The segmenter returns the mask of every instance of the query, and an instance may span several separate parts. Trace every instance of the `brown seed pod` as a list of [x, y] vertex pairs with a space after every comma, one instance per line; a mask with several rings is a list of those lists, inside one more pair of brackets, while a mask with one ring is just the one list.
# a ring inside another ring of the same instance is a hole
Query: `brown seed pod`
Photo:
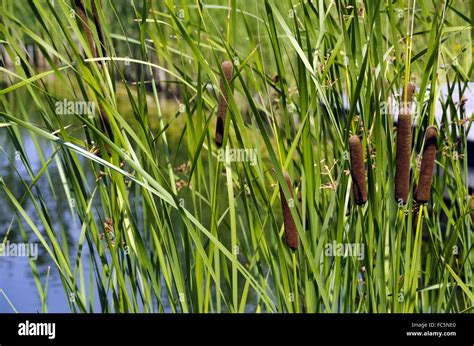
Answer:
[[363, 154], [361, 142], [358, 136], [352, 135], [349, 139], [350, 156], [351, 166], [351, 173], [353, 181], [353, 187], [354, 197], [356, 204], [360, 205], [364, 204], [367, 200], [367, 193], [365, 177], [364, 154]]
[[[395, 199], [403, 204], [407, 203], [409, 191], [410, 165], [410, 160], [412, 140], [412, 125], [411, 108], [409, 105], [412, 101], [415, 88], [413, 84], [409, 83], [408, 85], [406, 98], [408, 105], [405, 107], [401, 107], [398, 119], [397, 128], [397, 142], [396, 163], [395, 186]], [[402, 98], [402, 105], [405, 100], [405, 94]]]
[[75, 0], [75, 3], [79, 17], [80, 17], [79, 24], [83, 29], [86, 35], [86, 38], [90, 49], [92, 53], [93, 57], [97, 57], [97, 53], [94, 42], [92, 37], [91, 28], [90, 28], [86, 10], [84, 4], [84, 0]]
[[425, 133], [425, 138], [424, 147], [420, 170], [420, 174], [417, 188], [415, 194], [415, 200], [420, 203], [424, 203], [428, 202], [430, 194], [432, 179], [434, 171], [435, 162], [437, 149], [437, 129], [433, 126], [429, 126]]
[[[284, 223], [284, 229], [286, 242], [289, 248], [293, 250], [297, 249], [299, 244], [298, 237], [298, 233], [288, 202], [285, 197], [282, 187], [280, 185], [280, 196], [281, 200]], [[290, 192], [291, 198], [293, 198], [293, 189], [290, 177], [285, 171], [284, 177]]]
[[[221, 79], [220, 84], [220, 91], [218, 104], [217, 115], [217, 122], [216, 127], [215, 142], [218, 147], [222, 146], [224, 135], [224, 129], [228, 106], [228, 96], [227, 92], [225, 88], [224, 80]], [[233, 73], [233, 64], [229, 61], [224, 61], [221, 66], [225, 77], [228, 83], [231, 81]]]
[[[99, 57], [98, 50], [96, 45], [93, 39], [91, 28], [89, 24], [89, 21], [84, 3], [84, 0], [75, 0], [75, 3], [80, 20], [78, 21], [80, 25], [83, 29], [86, 35], [87, 42], [94, 58]], [[91, 5], [94, 25], [99, 39], [99, 45], [104, 49], [105, 42], [102, 27], [99, 18], [96, 2], [92, 0]], [[102, 8], [102, 0], [98, 1], [100, 8]], [[99, 67], [100, 65], [104, 62], [98, 61]]]
[[[92, 10], [94, 22], [96, 29], [98, 35], [99, 41], [102, 51], [104, 50], [105, 46], [104, 34], [102, 28], [99, 18], [98, 10], [97, 9], [96, 3], [94, 0], [91, 2], [92, 6]], [[101, 9], [102, 7], [102, 0], [98, 2]], [[99, 55], [97, 47], [96, 48], [96, 55]], [[99, 62], [100, 65], [103, 62]]]
[[469, 205], [470, 207], [470, 216], [473, 223], [474, 223], [474, 193], [472, 196], [471, 194], [470, 201]]

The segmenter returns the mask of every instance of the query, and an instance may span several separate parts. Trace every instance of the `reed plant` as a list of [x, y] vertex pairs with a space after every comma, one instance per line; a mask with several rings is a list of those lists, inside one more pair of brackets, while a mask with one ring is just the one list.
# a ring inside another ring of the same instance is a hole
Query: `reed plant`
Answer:
[[[19, 1], [3, 0], [0, 9], [0, 129], [6, 173], [0, 179], [0, 197], [4, 202], [9, 225], [0, 234], [4, 241], [15, 235], [40, 244], [51, 270], [46, 273], [33, 261], [29, 262], [43, 312], [48, 312], [48, 281], [59, 281], [71, 312], [283, 312], [332, 313], [473, 312], [474, 297], [473, 267], [474, 259], [467, 146], [472, 117], [459, 103], [472, 85], [473, 14], [465, 11], [463, 0], [429, 1], [311, 1], [295, 0], [131, 1], [93, 0]], [[55, 104], [61, 99], [94, 103], [96, 114], [57, 114]], [[361, 244], [364, 256], [340, 256], [326, 249], [333, 244]], [[386, 110], [404, 89], [403, 99], [417, 102], [412, 112], [402, 109], [396, 125], [396, 111]], [[456, 269], [452, 267], [454, 246], [459, 246]], [[417, 152], [424, 147], [420, 170], [417, 166]], [[43, 67], [35, 63], [36, 55], [45, 57]], [[57, 200], [62, 210], [50, 205]]]

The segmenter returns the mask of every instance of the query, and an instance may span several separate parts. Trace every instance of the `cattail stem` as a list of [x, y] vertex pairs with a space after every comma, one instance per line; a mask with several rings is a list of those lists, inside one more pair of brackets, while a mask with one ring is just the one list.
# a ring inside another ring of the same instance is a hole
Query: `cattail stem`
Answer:
[[[280, 187], [280, 196], [281, 200], [284, 223], [284, 229], [286, 242], [288, 246], [293, 250], [297, 249], [299, 244], [298, 237], [298, 232], [287, 200], [286, 200], [281, 184]], [[284, 177], [289, 190], [291, 198], [293, 199], [293, 189], [290, 177], [285, 171]], [[294, 200], [293, 203], [294, 206]]]
[[296, 313], [299, 313], [300, 311], [299, 299], [298, 284], [297, 265], [296, 253], [294, 252], [292, 253], [293, 273], [294, 282], [295, 294], [295, 309]]
[[354, 196], [356, 204], [360, 205], [364, 204], [367, 200], [367, 194], [365, 173], [364, 156], [362, 149], [361, 142], [358, 136], [354, 135], [349, 138], [350, 157], [351, 165], [351, 173], [353, 181], [353, 188]]
[[430, 194], [431, 187], [434, 170], [437, 147], [437, 131], [434, 126], [430, 126], [426, 131], [425, 136], [424, 148], [423, 153], [420, 170], [420, 174], [417, 188], [415, 194], [415, 200], [419, 203], [424, 203], [428, 202]]
[[470, 210], [470, 216], [473, 223], [474, 223], [474, 194], [472, 195], [471, 195], [469, 204]]
[[[227, 91], [225, 87], [224, 81], [221, 77], [220, 84], [220, 92], [218, 104], [217, 115], [217, 122], [216, 127], [215, 142], [218, 147], [222, 146], [224, 135], [224, 131], [226, 118], [228, 106], [228, 96]], [[231, 81], [233, 73], [233, 64], [229, 61], [224, 61], [221, 66], [228, 84]]]
[[410, 162], [412, 139], [412, 125], [411, 106], [414, 90], [413, 84], [408, 83], [406, 95], [404, 89], [404, 94], [401, 101], [403, 106], [400, 109], [397, 126], [397, 141], [396, 164], [395, 187], [395, 197], [398, 202], [407, 203], [409, 191], [410, 179]]

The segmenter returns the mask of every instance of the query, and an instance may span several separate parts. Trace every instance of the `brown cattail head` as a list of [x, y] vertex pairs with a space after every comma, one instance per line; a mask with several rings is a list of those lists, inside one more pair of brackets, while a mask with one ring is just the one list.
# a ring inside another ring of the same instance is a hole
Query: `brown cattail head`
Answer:
[[470, 210], [470, 216], [473, 223], [474, 223], [474, 194], [472, 195], [471, 195], [469, 204]]
[[93, 57], [97, 57], [97, 52], [93, 39], [91, 29], [89, 25], [89, 21], [84, 3], [84, 0], [75, 0], [75, 3], [80, 20], [79, 21], [80, 26], [82, 27], [86, 35], [86, 38], [90, 49], [92, 53]]
[[[284, 229], [286, 242], [289, 248], [293, 250], [297, 249], [299, 244], [298, 237], [298, 233], [288, 202], [285, 197], [282, 187], [280, 185], [280, 196], [281, 200], [284, 223]], [[293, 198], [293, 189], [290, 177], [285, 171], [284, 176], [287, 185], [290, 192], [291, 198]]]
[[[100, 21], [96, 3], [94, 0], [92, 0], [92, 10], [94, 22], [98, 36], [99, 40], [99, 45], [101, 46], [100, 50], [104, 51], [105, 47], [105, 42], [104, 35]], [[95, 50], [95, 52], [97, 56], [99, 55], [99, 51], [96, 45]], [[100, 0], [99, 3], [100, 8], [102, 8], [102, 0]], [[98, 61], [100, 67], [102, 63], [103, 62]]]
[[[80, 26], [82, 27], [86, 35], [86, 37], [89, 47], [94, 58], [99, 58], [98, 49], [93, 39], [92, 33], [84, 2], [84, 0], [75, 0], [75, 3], [80, 20], [79, 21]], [[99, 45], [102, 46], [102, 51], [104, 48], [105, 42], [101, 24], [99, 18], [97, 7], [95, 1], [91, 1], [92, 7], [93, 20], [94, 24], [99, 40]], [[102, 66], [102, 62], [98, 61], [99, 68]], [[102, 0], [100, 0], [99, 5], [102, 9]]]
[[[220, 91], [218, 104], [217, 115], [218, 116], [217, 121], [216, 127], [215, 142], [217, 146], [221, 147], [223, 142], [224, 134], [224, 130], [226, 117], [228, 106], [228, 95], [225, 87], [224, 80], [221, 79], [220, 84]], [[233, 64], [229, 61], [224, 61], [221, 66], [225, 77], [228, 83], [231, 81], [233, 73]]]
[[424, 203], [428, 202], [430, 194], [432, 179], [434, 171], [435, 161], [437, 149], [437, 130], [433, 125], [427, 128], [425, 134], [425, 138], [424, 147], [420, 170], [420, 175], [417, 188], [415, 194], [415, 200], [420, 203]]
[[349, 139], [350, 156], [351, 166], [351, 171], [353, 182], [353, 186], [354, 196], [356, 204], [360, 205], [364, 204], [367, 200], [367, 193], [365, 177], [364, 154], [363, 154], [361, 142], [358, 136], [352, 135]]
[[397, 141], [396, 164], [395, 187], [395, 196], [396, 200], [405, 204], [408, 199], [410, 180], [409, 182], [410, 174], [410, 162], [412, 138], [412, 128], [411, 105], [415, 88], [413, 84], [408, 83], [406, 98], [406, 105], [405, 102], [405, 89], [402, 99], [402, 104], [405, 104], [400, 109], [397, 126]]

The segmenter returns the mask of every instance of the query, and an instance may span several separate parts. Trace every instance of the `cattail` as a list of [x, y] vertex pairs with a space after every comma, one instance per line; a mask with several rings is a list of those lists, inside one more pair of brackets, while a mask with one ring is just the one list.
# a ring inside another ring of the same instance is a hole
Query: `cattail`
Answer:
[[[297, 249], [299, 244], [298, 239], [298, 233], [288, 202], [285, 197], [285, 196], [282, 188], [280, 184], [280, 193], [284, 223], [284, 229], [286, 242], [288, 246], [293, 250]], [[285, 171], [284, 177], [290, 192], [291, 198], [293, 198], [293, 190], [291, 180], [289, 175]]]
[[434, 171], [435, 162], [437, 147], [437, 131], [434, 126], [430, 126], [426, 131], [425, 136], [425, 141], [420, 170], [420, 175], [417, 188], [415, 194], [415, 200], [420, 203], [424, 203], [428, 202], [430, 194], [432, 179]]
[[353, 186], [354, 196], [356, 204], [360, 205], [364, 204], [367, 200], [367, 194], [365, 178], [364, 156], [363, 154], [361, 142], [358, 136], [352, 135], [349, 139], [350, 156], [351, 166], [351, 170], [353, 182]]
[[[80, 20], [79, 23], [82, 27], [86, 35], [87, 42], [91, 51], [93, 57], [95, 58], [99, 57], [98, 50], [96, 45], [94, 41], [86, 10], [84, 3], [84, 0], [75, 0], [75, 3]], [[95, 1], [92, 1], [91, 3], [93, 19], [94, 24], [99, 40], [99, 42], [103, 50], [105, 43], [104, 36], [103, 32], [99, 18], [97, 7]], [[99, 1], [99, 6], [102, 7], [102, 0]], [[98, 64], [101, 66], [101, 62], [99, 60]]]
[[470, 201], [469, 205], [470, 207], [470, 216], [473, 223], [474, 223], [474, 193], [472, 196], [471, 194]]
[[[217, 114], [218, 118], [217, 119], [215, 141], [216, 145], [220, 147], [222, 146], [224, 135], [224, 130], [225, 124], [228, 105], [228, 95], [225, 86], [224, 80], [221, 77], [220, 86], [220, 93], [219, 97]], [[231, 81], [233, 72], [233, 64], [229, 61], [224, 61], [221, 66], [225, 77], [228, 83]]]
[[93, 57], [97, 57], [97, 53], [95, 45], [93, 39], [90, 26], [89, 27], [89, 22], [84, 4], [84, 0], [75, 0], [75, 6], [76, 4], [78, 14], [80, 18], [80, 24], [83, 28], [84, 32], [85, 32], [87, 41], [90, 49], [92, 53]]
[[413, 84], [408, 83], [406, 96], [405, 91], [401, 101], [404, 106], [400, 107], [397, 128], [397, 141], [396, 164], [395, 187], [395, 197], [397, 201], [401, 201], [404, 205], [408, 199], [410, 180], [409, 182], [410, 174], [410, 162], [412, 139], [412, 126], [411, 105], [415, 88]]
[[[104, 35], [99, 18], [97, 7], [95, 1], [93, 0], [92, 3], [92, 10], [94, 22], [97, 32], [102, 51], [104, 50], [105, 42]], [[99, 56], [97, 47], [95, 47], [95, 52], [97, 58], [98, 54]], [[99, 5], [102, 9], [102, 0], [99, 1]], [[101, 62], [99, 62], [100, 66]]]

